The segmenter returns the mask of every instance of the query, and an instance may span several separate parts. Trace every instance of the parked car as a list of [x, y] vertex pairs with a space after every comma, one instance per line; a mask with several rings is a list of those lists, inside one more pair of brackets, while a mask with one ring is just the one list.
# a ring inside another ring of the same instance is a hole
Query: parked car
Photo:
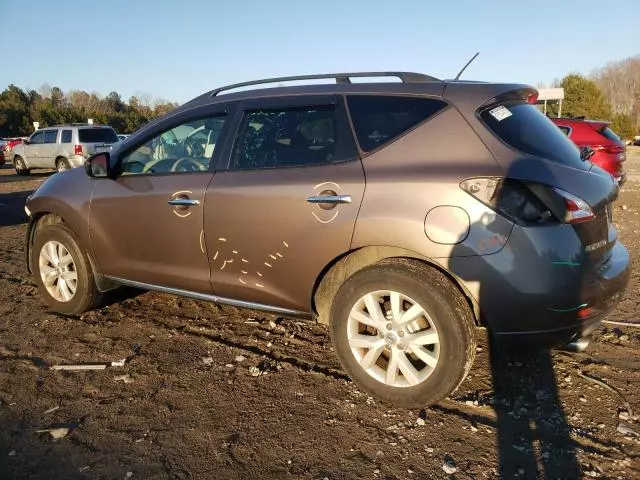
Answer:
[[581, 118], [552, 118], [551, 120], [579, 147], [588, 147], [592, 149], [594, 153], [589, 160], [613, 175], [620, 184], [624, 183], [626, 176], [623, 163], [626, 159], [626, 147], [624, 142], [609, 127], [609, 122], [602, 121], [588, 120]]
[[6, 161], [5, 158], [4, 153], [1, 149], [0, 151], [0, 166], [2, 166], [4, 165]]
[[640, 136], [635, 136], [633, 140], [633, 145], [636, 146], [640, 146]]
[[9, 161], [13, 161], [13, 148], [17, 145], [22, 143], [24, 139], [21, 137], [17, 137], [13, 138], [7, 138], [4, 147], [3, 145], [3, 149], [5, 156], [5, 160]]
[[20, 175], [28, 175], [32, 168], [46, 168], [56, 169], [58, 172], [81, 166], [90, 155], [98, 152], [110, 150], [113, 144], [119, 141], [116, 132], [111, 127], [91, 124], [73, 124], [69, 125], [59, 125], [38, 130], [22, 143], [13, 147], [13, 162], [16, 172]]
[[131, 135], [125, 134], [118, 134], [118, 137], [120, 141], [123, 141]]
[[[445, 81], [421, 74], [389, 72], [288, 77], [237, 84], [208, 92], [142, 128], [126, 141], [88, 159], [84, 167], [53, 176], [27, 199], [26, 259], [44, 300], [58, 313], [76, 315], [98, 306], [104, 292], [125, 285], [286, 315], [313, 318], [330, 326], [334, 348], [343, 368], [363, 390], [387, 402], [407, 406], [426, 406], [451, 394], [467, 375], [475, 355], [475, 325], [486, 326], [498, 343], [508, 342], [552, 346], [584, 341], [620, 299], [629, 279], [629, 258], [612, 222], [612, 207], [619, 188], [608, 173], [581, 158], [578, 150], [535, 106], [537, 91], [524, 85]], [[293, 86], [228, 93], [231, 89], [267, 83], [334, 78], [337, 84]], [[352, 77], [396, 76], [400, 83], [352, 83]]]

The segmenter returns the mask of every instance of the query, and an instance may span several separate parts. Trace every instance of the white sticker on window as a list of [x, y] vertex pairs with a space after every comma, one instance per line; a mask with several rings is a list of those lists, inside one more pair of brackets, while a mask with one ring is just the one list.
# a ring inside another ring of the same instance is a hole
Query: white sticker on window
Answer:
[[511, 116], [512, 114], [506, 107], [502, 106], [499, 106], [495, 108], [490, 110], [489, 112], [496, 120], [501, 121]]

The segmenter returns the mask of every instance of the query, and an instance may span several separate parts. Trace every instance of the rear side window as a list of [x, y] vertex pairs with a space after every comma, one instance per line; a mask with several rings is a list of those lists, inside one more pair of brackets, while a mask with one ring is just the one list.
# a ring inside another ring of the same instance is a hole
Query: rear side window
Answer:
[[599, 133], [608, 139], [619, 145], [624, 145], [624, 143], [616, 133], [612, 130], [606, 126], [599, 130]]
[[347, 96], [347, 101], [357, 138], [361, 149], [367, 153], [391, 141], [448, 106], [445, 102], [440, 100], [416, 97], [359, 95]]
[[70, 130], [63, 130], [61, 136], [61, 143], [71, 143], [72, 139], [72, 131]]
[[517, 103], [489, 107], [480, 114], [483, 121], [499, 138], [516, 150], [573, 167], [583, 169], [588, 168], [586, 163], [581, 160], [579, 150], [571, 140], [549, 119], [533, 105], [526, 103]]
[[334, 105], [258, 110], [246, 111], [229, 168], [233, 170], [262, 169], [309, 166], [335, 163], [350, 160], [356, 157], [356, 149], [345, 117], [340, 119]]
[[44, 138], [44, 142], [42, 143], [49, 144], [56, 143], [58, 130], [48, 130], [43, 133], [45, 133]]
[[116, 133], [113, 129], [109, 128], [86, 128], [82, 129], [79, 129], [78, 134], [80, 143], [114, 143], [119, 141], [118, 137]]
[[569, 136], [571, 132], [571, 130], [569, 127], [563, 126], [558, 126], [558, 127], [562, 132], [563, 133], [567, 136]]

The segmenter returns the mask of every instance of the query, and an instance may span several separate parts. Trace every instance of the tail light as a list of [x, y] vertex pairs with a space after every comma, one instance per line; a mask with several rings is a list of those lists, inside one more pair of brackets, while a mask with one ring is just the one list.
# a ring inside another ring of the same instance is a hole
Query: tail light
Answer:
[[533, 93], [532, 93], [527, 97], [527, 101], [529, 104], [536, 105], [538, 101], [538, 93], [537, 91]]
[[472, 178], [464, 181], [460, 184], [461, 188], [486, 205], [519, 225], [528, 226], [541, 225], [558, 222], [551, 211], [523, 182], [507, 179], [485, 178]]
[[82, 156], [83, 154], [83, 149], [82, 145], [76, 144], [74, 147], [74, 154]]
[[587, 202], [576, 196], [559, 189], [539, 184], [523, 182], [518, 180], [483, 177], [468, 179], [460, 183], [461, 188], [478, 200], [518, 225], [527, 226], [542, 226], [561, 223], [576, 224], [591, 220], [595, 217], [591, 208]]
[[594, 218], [594, 214], [591, 208], [587, 202], [576, 196], [562, 190], [555, 188], [552, 189], [564, 202], [566, 210], [563, 220], [567, 223], [574, 224], [580, 223], [592, 220]]

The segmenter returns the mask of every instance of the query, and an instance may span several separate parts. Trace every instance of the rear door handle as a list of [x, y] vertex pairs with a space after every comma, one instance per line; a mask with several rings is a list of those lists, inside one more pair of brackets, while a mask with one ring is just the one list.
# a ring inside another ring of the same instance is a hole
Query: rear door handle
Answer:
[[306, 201], [310, 203], [317, 204], [344, 204], [352, 202], [352, 197], [349, 195], [322, 195], [318, 196], [313, 196], [307, 197]]
[[168, 201], [168, 205], [179, 206], [187, 207], [190, 206], [196, 206], [200, 205], [200, 201], [198, 200], [191, 199], [185, 198], [176, 198], [178, 199], [173, 199]]

